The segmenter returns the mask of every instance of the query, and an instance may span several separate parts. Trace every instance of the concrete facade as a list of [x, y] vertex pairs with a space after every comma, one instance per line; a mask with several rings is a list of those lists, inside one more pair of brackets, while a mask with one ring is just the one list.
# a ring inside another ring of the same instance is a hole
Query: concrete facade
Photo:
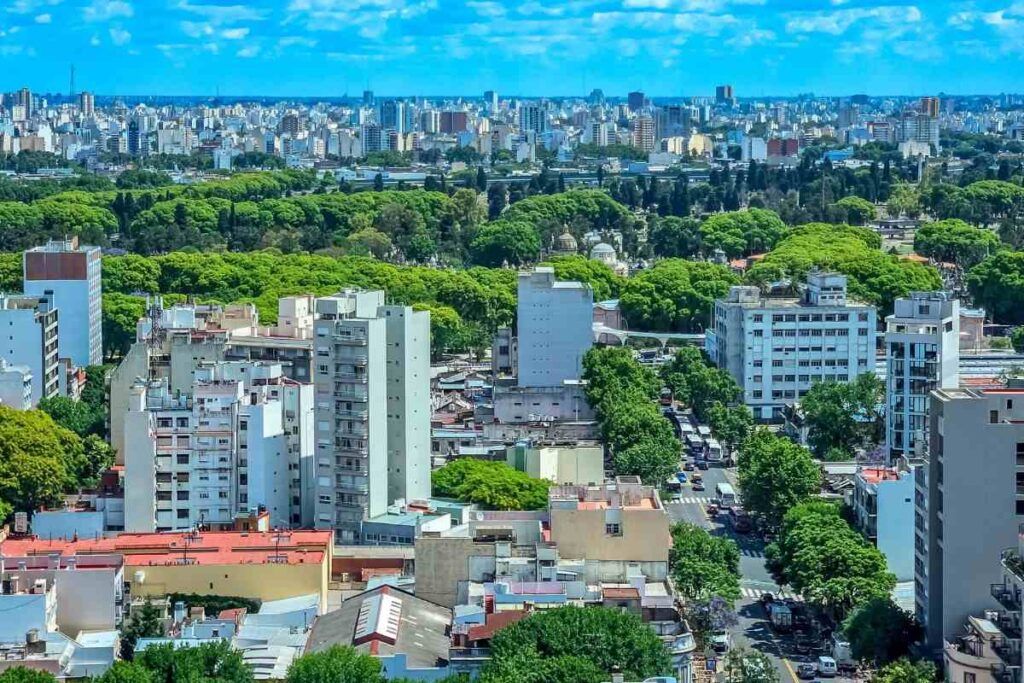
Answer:
[[18, 410], [26, 410], [32, 408], [32, 376], [31, 369], [26, 365], [16, 365], [8, 363], [4, 358], [0, 357], [0, 404]]
[[847, 278], [841, 274], [811, 272], [801, 298], [764, 298], [757, 287], [733, 286], [726, 298], [715, 301], [711, 330], [706, 335], [706, 350], [715, 364], [730, 373], [743, 390], [743, 400], [754, 412], [756, 418], [767, 420], [780, 419], [784, 406], [798, 400], [818, 381], [849, 381], [866, 372], [873, 372], [875, 363], [876, 309], [847, 299]]
[[31, 405], [35, 407], [41, 399], [58, 396], [60, 381], [58, 311], [50, 295], [34, 296], [0, 295], [0, 357], [12, 365], [28, 367], [31, 375]]
[[989, 588], [1002, 578], [998, 565], [993, 561], [1005, 549], [1016, 544], [1019, 523], [1024, 519], [1024, 388], [1013, 386], [1000, 390], [939, 389], [931, 394], [929, 453], [923, 463], [915, 468], [915, 606], [918, 619], [925, 625], [927, 646], [937, 653], [960, 632], [969, 615], [997, 606]]
[[553, 267], [538, 267], [532, 272], [520, 273], [518, 278], [517, 339], [518, 385], [524, 387], [558, 387], [568, 380], [577, 380], [581, 377], [583, 357], [593, 344], [593, 292], [589, 286], [578, 282], [556, 281]]
[[958, 387], [959, 342], [960, 326], [959, 301], [942, 292], [915, 292], [908, 298], [896, 299], [893, 314], [886, 317], [884, 343], [886, 354], [886, 446], [891, 462], [914, 453], [918, 440], [925, 438], [927, 432], [928, 398], [932, 390]]

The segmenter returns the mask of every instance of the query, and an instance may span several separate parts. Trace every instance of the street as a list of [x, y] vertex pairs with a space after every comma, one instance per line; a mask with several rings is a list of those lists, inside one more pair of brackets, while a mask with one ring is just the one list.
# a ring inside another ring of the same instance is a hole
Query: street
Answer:
[[[802, 599], [787, 590], [781, 590], [773, 580], [765, 565], [764, 544], [757, 534], [736, 534], [722, 521], [710, 519], [705, 512], [706, 506], [715, 495], [716, 484], [729, 483], [736, 487], [736, 471], [719, 466], [711, 466], [708, 470], [697, 472], [703, 476], [706, 491], [693, 491], [690, 482], [683, 485], [679, 502], [666, 501], [666, 509], [672, 521], [701, 525], [715, 535], [727, 536], [736, 542], [740, 550], [741, 598], [736, 604], [738, 623], [732, 633], [732, 646], [759, 650], [770, 657], [778, 670], [780, 680], [784, 683], [798, 683], [796, 668], [801, 662], [816, 662], [816, 655], [798, 655], [794, 652], [792, 636], [783, 636], [775, 633], [770, 627], [759, 599], [764, 592], [772, 592], [777, 598]], [[847, 683], [853, 679], [833, 678], [837, 683]]]

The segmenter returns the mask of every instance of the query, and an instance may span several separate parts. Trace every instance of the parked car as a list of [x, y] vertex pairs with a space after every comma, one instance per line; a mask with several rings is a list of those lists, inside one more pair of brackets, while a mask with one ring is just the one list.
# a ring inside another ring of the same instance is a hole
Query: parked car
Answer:
[[690, 461], [686, 461], [683, 466], [683, 470], [687, 472], [691, 472], [694, 471], [694, 466], [693, 462]]
[[676, 477], [679, 483], [686, 483], [687, 481], [687, 474], [683, 471], [679, 471], [681, 472], [677, 472]]
[[719, 653], [726, 652], [729, 648], [731, 643], [731, 639], [728, 631], [720, 630], [712, 633], [710, 637], [710, 643], [713, 650]]
[[694, 479], [692, 483], [692, 491], [705, 491], [706, 487], [702, 481]]
[[699, 470], [703, 470], [705, 471], [709, 469], [708, 461], [702, 458], [696, 461], [696, 466]]
[[819, 656], [817, 662], [818, 675], [829, 678], [837, 676], [838, 668], [836, 662], [832, 657], [826, 656]]
[[797, 668], [797, 674], [800, 679], [814, 679], [817, 673], [817, 669], [815, 665], [811, 663], [800, 663]]

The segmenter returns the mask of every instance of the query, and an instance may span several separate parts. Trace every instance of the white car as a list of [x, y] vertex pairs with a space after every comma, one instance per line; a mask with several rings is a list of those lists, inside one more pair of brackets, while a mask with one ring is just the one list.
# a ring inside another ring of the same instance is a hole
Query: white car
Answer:
[[838, 672], [838, 668], [836, 662], [832, 657], [824, 656], [819, 656], [817, 666], [819, 675], [823, 677], [835, 677]]
[[710, 640], [711, 647], [714, 651], [720, 653], [725, 652], [730, 648], [731, 642], [730, 634], [727, 631], [722, 630], [711, 633]]

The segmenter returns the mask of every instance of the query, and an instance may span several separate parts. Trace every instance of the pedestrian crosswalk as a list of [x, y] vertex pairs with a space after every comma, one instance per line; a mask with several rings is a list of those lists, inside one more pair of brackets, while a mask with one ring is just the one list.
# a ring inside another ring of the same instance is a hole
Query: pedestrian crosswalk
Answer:
[[[792, 600], [798, 602], [803, 602], [803, 597], [786, 590], [776, 590], [770, 591], [778, 599]], [[741, 587], [741, 593], [744, 598], [753, 599], [759, 599], [766, 592], [770, 592], [761, 589], [746, 587]]]
[[671, 504], [686, 504], [707, 505], [709, 500], [709, 499], [705, 497], [693, 496], [685, 497], [672, 499], [668, 502]]

